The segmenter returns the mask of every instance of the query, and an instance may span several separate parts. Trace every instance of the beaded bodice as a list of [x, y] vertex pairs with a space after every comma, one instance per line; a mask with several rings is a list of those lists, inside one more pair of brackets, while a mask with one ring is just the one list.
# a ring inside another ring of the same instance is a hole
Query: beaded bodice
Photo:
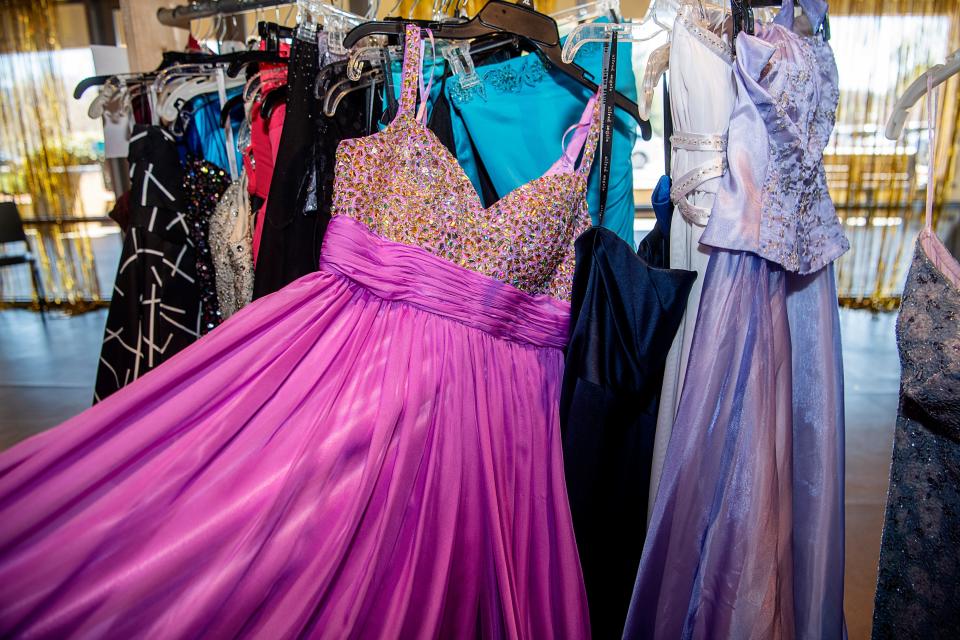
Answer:
[[[419, 28], [410, 24], [406, 30], [402, 88], [398, 113], [394, 121], [383, 131], [365, 137], [343, 141], [338, 148], [332, 214], [352, 217], [386, 239], [420, 247], [451, 262], [512, 285], [526, 292], [569, 300], [574, 264], [573, 240], [591, 224], [586, 202], [587, 176], [595, 152], [600, 123], [597, 101], [592, 101], [578, 126], [587, 135], [577, 135], [558, 161], [546, 174], [513, 190], [491, 206], [485, 208], [465, 172], [436, 136], [421, 122], [427, 107], [422, 103], [417, 114], [417, 95], [423, 46]], [[583, 156], [579, 168], [573, 164], [584, 142]]]
[[901, 389], [903, 400], [911, 404], [912, 415], [922, 414], [929, 423], [938, 425], [941, 434], [960, 444], [960, 265], [930, 230], [924, 230], [920, 236], [904, 290], [902, 304], [897, 323], [897, 337], [902, 368]]
[[[837, 69], [830, 45], [819, 35], [802, 35], [793, 29], [793, 0], [785, 0], [775, 21], [758, 27], [756, 37], [741, 32], [736, 43], [737, 106], [730, 120], [728, 140], [728, 171], [724, 176], [702, 242], [718, 247], [752, 251], [790, 271], [806, 274], [815, 272], [844, 253], [850, 247], [828, 191], [823, 153], [833, 129], [839, 96]], [[823, 14], [814, 0], [801, 1], [816, 32]]]

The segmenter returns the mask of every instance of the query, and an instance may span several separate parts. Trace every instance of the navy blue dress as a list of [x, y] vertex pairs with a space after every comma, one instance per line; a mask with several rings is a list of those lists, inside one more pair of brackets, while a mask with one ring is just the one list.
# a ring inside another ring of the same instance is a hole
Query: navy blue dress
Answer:
[[560, 406], [566, 480], [587, 594], [594, 638], [621, 637], [644, 542], [651, 464], [660, 390], [666, 358], [681, 320], [696, 272], [668, 268], [666, 236], [658, 224], [642, 242], [638, 254], [611, 230], [595, 226], [576, 240], [576, 266], [572, 295], [571, 337], [567, 352]]

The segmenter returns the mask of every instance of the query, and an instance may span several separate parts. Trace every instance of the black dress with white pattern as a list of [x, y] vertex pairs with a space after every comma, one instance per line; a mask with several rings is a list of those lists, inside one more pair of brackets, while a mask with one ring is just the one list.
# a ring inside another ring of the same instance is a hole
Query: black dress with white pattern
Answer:
[[200, 295], [196, 267], [197, 260], [185, 211], [182, 166], [173, 137], [158, 127], [137, 125], [131, 138], [129, 156], [131, 168], [130, 227], [126, 233], [108, 316], [95, 387], [94, 402], [99, 401], [159, 365], [196, 340], [200, 333]]

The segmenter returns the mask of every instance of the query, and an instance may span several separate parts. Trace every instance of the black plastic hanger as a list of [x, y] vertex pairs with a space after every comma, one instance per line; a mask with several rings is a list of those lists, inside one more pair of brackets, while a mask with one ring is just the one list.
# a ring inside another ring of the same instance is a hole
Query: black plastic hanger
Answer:
[[[734, 42], [739, 32], [744, 31], [750, 35], [755, 35], [755, 20], [753, 12], [753, 8], [774, 7], [783, 6], [783, 0], [731, 0], [731, 8], [733, 28], [732, 35]], [[829, 41], [830, 37], [829, 16], [825, 14], [823, 22], [819, 30], [824, 40]]]
[[272, 116], [273, 112], [279, 105], [287, 103], [288, 93], [288, 85], [284, 85], [272, 90], [265, 95], [261, 101], [260, 106], [260, 113], [262, 118], [268, 119]]
[[239, 106], [243, 104], [243, 94], [241, 93], [228, 99], [221, 109], [220, 116], [220, 125], [221, 129], [225, 127], [230, 117], [232, 111]]
[[132, 84], [152, 82], [155, 78], [157, 74], [152, 73], [130, 74], [120, 74], [93, 76], [82, 79], [75, 87], [73, 93], [74, 99], [80, 99], [85, 92], [92, 87], [103, 85], [112, 78], [121, 78], [128, 84]]
[[281, 40], [290, 40], [293, 36], [293, 29], [276, 23], [261, 21], [257, 27], [259, 37], [265, 48], [261, 50], [253, 50], [235, 53], [236, 58], [230, 62], [226, 74], [231, 77], [236, 77], [246, 65], [258, 63], [286, 63], [289, 58], [285, 55], [281, 55], [280, 50]]
[[[472, 18], [465, 21], [446, 21], [442, 22], [391, 20], [364, 23], [351, 30], [344, 39], [344, 46], [349, 48], [365, 37], [373, 35], [390, 35], [399, 37], [404, 33], [405, 25], [411, 22], [423, 28], [429, 28], [436, 38], [449, 40], [470, 39], [492, 34], [507, 34], [519, 36], [534, 45], [552, 65], [595, 93], [599, 87], [583, 68], [573, 63], [567, 63], [562, 60], [559, 31], [555, 19], [524, 6], [500, 0], [491, 0]], [[641, 118], [637, 104], [621, 93], [616, 91], [613, 98], [616, 106], [626, 111], [639, 123], [643, 139], [650, 140], [652, 132], [649, 122]]]
[[286, 40], [291, 40], [294, 36], [294, 30], [293, 28], [266, 21], [260, 21], [258, 24], [258, 34], [261, 40], [265, 42], [267, 51], [275, 51], [279, 50], [279, 42], [281, 39]]
[[264, 51], [252, 50], [248, 51], [237, 52], [230, 54], [223, 54], [234, 56], [229, 62], [226, 72], [229, 77], [236, 77], [248, 64], [269, 63], [286, 63], [288, 59], [287, 55], [282, 57], [279, 51]]

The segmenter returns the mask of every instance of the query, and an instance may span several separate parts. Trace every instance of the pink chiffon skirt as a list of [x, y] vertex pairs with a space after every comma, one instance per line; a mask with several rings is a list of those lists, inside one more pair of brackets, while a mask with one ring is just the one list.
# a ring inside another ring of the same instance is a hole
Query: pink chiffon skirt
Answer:
[[249, 306], [177, 357], [72, 420], [0, 454], [0, 636], [32, 638], [405, 638], [588, 638], [587, 609], [564, 484], [557, 409], [569, 307], [551, 298], [525, 294], [505, 284], [451, 264], [421, 249], [383, 240], [352, 219], [337, 216], [328, 228], [320, 270]]

